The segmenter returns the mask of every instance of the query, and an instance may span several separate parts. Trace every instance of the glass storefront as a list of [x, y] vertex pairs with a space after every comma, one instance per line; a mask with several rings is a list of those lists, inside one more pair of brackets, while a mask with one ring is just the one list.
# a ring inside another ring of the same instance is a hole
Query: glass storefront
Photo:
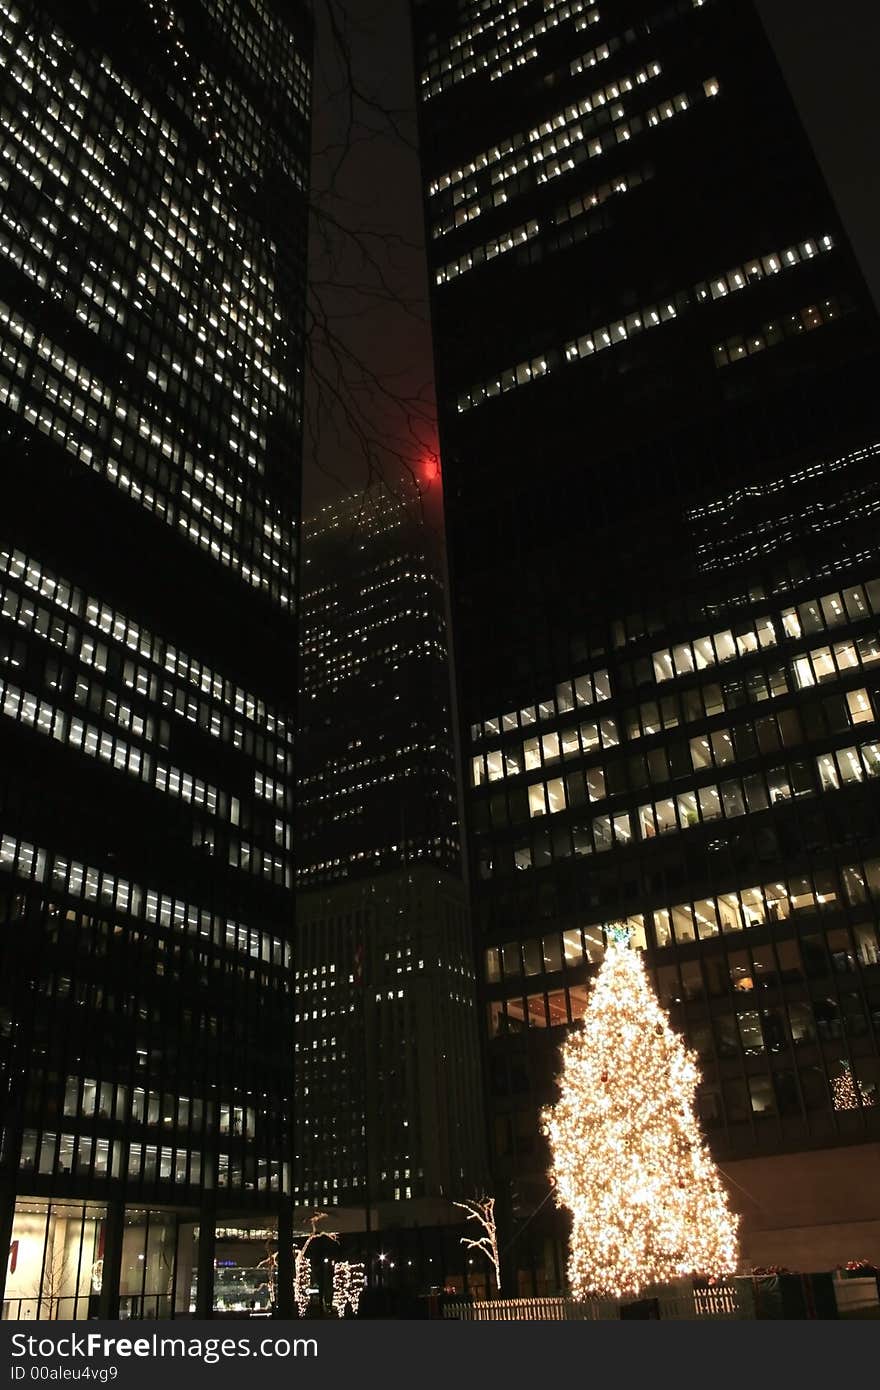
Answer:
[[16, 1204], [2, 1312], [3, 1320], [82, 1320], [97, 1315], [102, 1282], [107, 1207], [99, 1204], [76, 1202], [52, 1202], [23, 1199]]
[[[25, 1197], [17, 1202], [12, 1232], [2, 1313], [4, 1321], [82, 1320], [100, 1316], [105, 1277], [105, 1248], [108, 1238], [108, 1206], [81, 1202], [53, 1202]], [[128, 1207], [123, 1218], [118, 1315], [120, 1319], [157, 1320], [192, 1316], [196, 1309], [199, 1224], [188, 1214], [171, 1210]]]
[[[116, 1305], [115, 1290], [105, 1288], [105, 1277], [110, 1277], [111, 1248], [120, 1249], [108, 1233], [108, 1206], [84, 1202], [55, 1202], [25, 1197], [16, 1203], [2, 1313], [4, 1321], [82, 1320], [107, 1315]], [[122, 1320], [160, 1320], [195, 1317], [197, 1310], [199, 1263], [199, 1225], [194, 1211], [128, 1206], [122, 1215], [118, 1300], [118, 1317]], [[215, 1229], [213, 1311], [221, 1317], [271, 1317], [277, 1297], [277, 1225], [221, 1222]], [[105, 1272], [105, 1245], [109, 1258]]]
[[218, 1227], [216, 1234], [213, 1307], [216, 1315], [227, 1317], [267, 1317], [273, 1314], [277, 1293], [277, 1228], [253, 1227], [243, 1224]]
[[197, 1257], [198, 1225], [170, 1211], [128, 1208], [125, 1215], [120, 1280], [119, 1318], [148, 1319], [164, 1319], [194, 1314], [197, 1288]]

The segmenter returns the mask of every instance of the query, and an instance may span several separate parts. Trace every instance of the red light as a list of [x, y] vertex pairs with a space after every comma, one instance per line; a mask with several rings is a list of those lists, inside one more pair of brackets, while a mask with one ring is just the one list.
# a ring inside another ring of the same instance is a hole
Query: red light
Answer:
[[426, 483], [430, 484], [436, 481], [440, 478], [440, 464], [438, 456], [434, 454], [430, 454], [423, 457], [420, 471], [423, 479]]

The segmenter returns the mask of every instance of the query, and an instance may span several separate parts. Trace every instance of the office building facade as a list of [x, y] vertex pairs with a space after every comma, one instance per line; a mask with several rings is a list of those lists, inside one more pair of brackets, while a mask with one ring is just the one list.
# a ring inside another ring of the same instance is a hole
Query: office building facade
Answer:
[[456, 5], [413, 0], [420, 126], [458, 684], [468, 786], [466, 815], [498, 1195], [514, 1251], [509, 1274], [524, 1291], [560, 1286], [565, 1229], [548, 1201], [518, 1234], [546, 1197], [548, 1157], [537, 1114], [553, 1096], [561, 1031], [581, 1017], [608, 923], [625, 919], [648, 958], [660, 996], [700, 1057], [702, 1122], [744, 1217], [743, 1260], [817, 1269], [880, 1247], [880, 1225], [867, 1176], [880, 1154], [878, 957], [880, 594], [876, 313], [753, 6], [724, 0], [625, 0], [609, 9], [579, 0], [494, 0]]
[[282, 1273], [289, 1263], [292, 1199], [292, 758], [312, 19], [305, 3], [270, 0], [61, 4], [2, 2], [3, 214], [0, 229], [0, 420], [6, 464], [0, 532], [0, 908], [3, 918], [3, 1238], [8, 1246], [4, 1318], [202, 1316], [267, 1298], [265, 1265], [278, 1241]]
[[452, 1201], [471, 1196], [485, 1185], [485, 1138], [469, 917], [463, 879], [440, 521], [436, 500], [402, 485], [374, 487], [328, 507], [303, 527], [301, 699], [298, 745], [297, 843], [300, 847], [295, 958], [297, 1010], [295, 1210], [302, 1221], [317, 1207], [347, 1236], [349, 1253], [367, 1261], [372, 1286], [380, 1279], [380, 1242], [397, 1251], [398, 1280], [418, 1288], [440, 1275], [442, 1240], [421, 1246], [402, 1258], [403, 1230], [441, 1228], [461, 1218]]
[[461, 871], [461, 847], [445, 612], [441, 527], [436, 501], [401, 483], [399, 492], [378, 484], [328, 507], [303, 525], [301, 645], [301, 757], [297, 778], [299, 811], [297, 880], [301, 889], [419, 863], [431, 864], [455, 874]]

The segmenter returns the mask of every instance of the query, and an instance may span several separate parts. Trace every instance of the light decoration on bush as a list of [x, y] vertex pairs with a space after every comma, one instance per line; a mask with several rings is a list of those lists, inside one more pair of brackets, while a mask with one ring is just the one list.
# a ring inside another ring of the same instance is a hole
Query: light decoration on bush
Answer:
[[305, 1318], [309, 1304], [309, 1291], [311, 1284], [311, 1261], [308, 1255], [309, 1248], [316, 1239], [325, 1238], [338, 1243], [338, 1233], [317, 1230], [319, 1223], [326, 1219], [326, 1213], [316, 1212], [309, 1218], [310, 1232], [300, 1246], [295, 1247], [294, 1258], [293, 1292], [299, 1318]]
[[357, 1316], [360, 1299], [365, 1283], [364, 1263], [342, 1261], [334, 1263], [332, 1305], [339, 1319], [345, 1317], [346, 1307], [350, 1307], [352, 1316]]
[[543, 1129], [550, 1141], [557, 1202], [572, 1214], [568, 1278], [574, 1298], [634, 1296], [647, 1287], [692, 1274], [718, 1278], [736, 1269], [738, 1217], [729, 1209], [726, 1193], [703, 1140], [694, 1111], [694, 1097], [701, 1076], [695, 1059], [671, 1027], [651, 988], [639, 952], [628, 949], [629, 930], [617, 926], [609, 929], [606, 956], [593, 984], [583, 1026], [572, 1031], [563, 1046], [559, 1101], [542, 1112]]
[[483, 1228], [485, 1233], [480, 1239], [461, 1238], [460, 1243], [467, 1248], [478, 1250], [488, 1258], [494, 1270], [497, 1293], [501, 1291], [501, 1277], [495, 1214], [495, 1198], [484, 1196], [478, 1199], [454, 1203], [455, 1206], [467, 1212], [469, 1220], [476, 1220]]

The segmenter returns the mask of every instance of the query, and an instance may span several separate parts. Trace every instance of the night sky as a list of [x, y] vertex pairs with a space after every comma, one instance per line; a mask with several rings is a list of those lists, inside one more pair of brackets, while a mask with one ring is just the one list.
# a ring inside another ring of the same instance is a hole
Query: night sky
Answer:
[[[339, 95], [345, 84], [326, 25], [319, 20], [314, 135], [314, 185], [331, 217], [356, 233], [374, 264], [365, 262], [354, 241], [335, 239], [331, 253], [313, 238], [310, 264], [330, 312], [337, 350], [350, 351], [354, 365], [344, 369], [369, 435], [391, 441], [380, 453], [380, 468], [391, 483], [406, 474], [399, 455], [405, 455], [422, 483], [431, 475], [430, 453], [436, 443], [430, 423], [432, 362], [427, 310], [420, 179], [415, 143], [414, 91], [408, 0], [343, 0], [352, 20], [348, 33], [356, 83], [383, 106], [395, 110], [401, 139], [377, 115], [361, 109], [361, 115], [376, 133], [354, 142], [327, 195], [329, 178], [346, 138], [346, 101]], [[880, 57], [880, 6], [860, 0], [758, 0], [758, 7], [876, 300], [880, 305], [880, 162], [878, 158], [877, 68]], [[326, 387], [321, 396], [311, 387], [311, 419], [317, 422], [306, 445], [305, 508], [307, 515], [343, 491], [361, 487], [368, 473], [363, 446], [347, 423], [345, 410]], [[332, 364], [320, 344], [316, 356], [323, 375]], [[388, 384], [384, 397], [371, 388], [371, 378]]]

